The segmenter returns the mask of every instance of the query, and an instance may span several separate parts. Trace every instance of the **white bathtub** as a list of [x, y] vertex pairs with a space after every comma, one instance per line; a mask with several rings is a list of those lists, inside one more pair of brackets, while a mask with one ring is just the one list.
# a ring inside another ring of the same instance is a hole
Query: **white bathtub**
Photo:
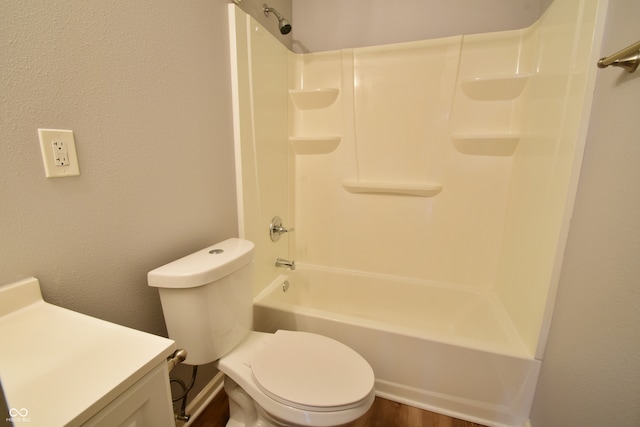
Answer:
[[[278, 277], [254, 300], [254, 322], [256, 330], [272, 332], [278, 329], [287, 329], [314, 332], [334, 338], [352, 347], [367, 359], [375, 371], [377, 395], [385, 398], [490, 426], [522, 426], [527, 420], [541, 363], [528, 354], [497, 298], [492, 293], [409, 279], [325, 268], [300, 264], [297, 270]], [[285, 279], [289, 284], [288, 291], [282, 291]]]

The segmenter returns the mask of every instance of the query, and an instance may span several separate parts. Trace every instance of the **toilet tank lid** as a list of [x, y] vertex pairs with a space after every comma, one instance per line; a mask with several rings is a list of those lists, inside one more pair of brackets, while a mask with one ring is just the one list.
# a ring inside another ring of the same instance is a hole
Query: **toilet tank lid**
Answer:
[[148, 273], [148, 285], [152, 287], [167, 288], [188, 288], [201, 286], [215, 281], [235, 271], [253, 261], [254, 244], [250, 241], [237, 238], [231, 238], [157, 268]]

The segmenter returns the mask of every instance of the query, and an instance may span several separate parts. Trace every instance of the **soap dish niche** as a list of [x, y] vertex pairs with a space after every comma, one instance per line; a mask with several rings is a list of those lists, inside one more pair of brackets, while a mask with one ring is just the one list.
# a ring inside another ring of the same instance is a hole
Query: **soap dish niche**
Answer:
[[305, 110], [325, 108], [331, 106], [337, 98], [340, 90], [336, 88], [318, 88], [316, 89], [295, 89], [289, 90], [289, 94], [293, 102], [297, 108]]
[[332, 152], [337, 148], [342, 138], [338, 136], [294, 136], [289, 138], [289, 142], [295, 153], [300, 155], [319, 154], [327, 154]]
[[460, 152], [464, 154], [492, 156], [509, 156], [513, 155], [521, 139], [521, 135], [513, 133], [487, 134], [479, 134], [455, 134], [451, 136], [452, 142], [455, 148]]

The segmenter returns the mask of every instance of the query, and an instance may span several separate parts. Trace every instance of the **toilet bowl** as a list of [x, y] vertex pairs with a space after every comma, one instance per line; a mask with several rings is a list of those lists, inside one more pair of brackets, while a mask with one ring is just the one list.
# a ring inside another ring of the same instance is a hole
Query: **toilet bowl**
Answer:
[[[335, 426], [344, 424], [359, 418], [369, 409], [374, 400], [373, 372], [367, 362], [352, 349], [332, 339], [315, 334], [281, 330], [273, 334], [252, 332], [235, 348], [217, 362], [218, 368], [226, 374], [225, 389], [230, 399], [240, 405], [244, 404], [242, 411], [245, 424], [227, 424], [231, 426], [257, 425], [258, 420], [268, 420], [273, 426]], [[246, 423], [247, 418], [255, 423]], [[245, 400], [247, 395], [251, 401]], [[249, 405], [254, 405], [254, 411]]]
[[371, 406], [375, 397], [373, 371], [369, 364], [354, 350], [335, 340], [312, 333], [279, 330], [273, 334], [251, 331], [252, 315], [251, 282], [254, 246], [252, 242], [233, 238], [197, 252], [158, 268], [148, 273], [149, 286], [158, 287], [169, 336], [179, 347], [187, 350], [188, 356], [184, 363], [197, 365], [214, 362], [225, 375], [225, 390], [229, 397], [231, 415], [227, 427], [298, 426], [338, 426], [352, 421], [363, 415]]

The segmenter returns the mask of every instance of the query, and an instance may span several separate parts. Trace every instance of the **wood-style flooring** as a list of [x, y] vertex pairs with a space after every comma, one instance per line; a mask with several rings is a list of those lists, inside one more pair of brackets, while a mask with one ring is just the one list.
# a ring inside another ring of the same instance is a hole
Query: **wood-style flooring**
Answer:
[[[484, 427], [478, 424], [453, 418], [401, 404], [385, 399], [376, 397], [374, 404], [366, 414], [357, 420], [343, 427]], [[190, 427], [224, 427], [229, 417], [229, 407], [227, 394], [222, 390], [192, 423]]]

